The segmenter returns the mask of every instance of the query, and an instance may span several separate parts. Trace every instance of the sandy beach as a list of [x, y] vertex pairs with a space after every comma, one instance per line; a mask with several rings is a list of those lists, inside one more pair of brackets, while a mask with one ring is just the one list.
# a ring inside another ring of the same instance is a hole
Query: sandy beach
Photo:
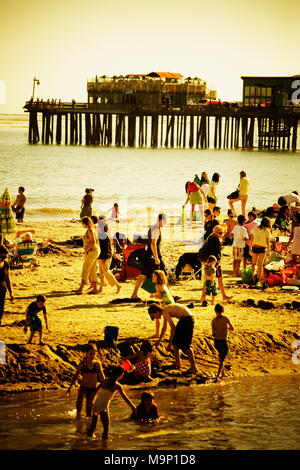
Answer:
[[[103, 328], [109, 325], [119, 327], [118, 345], [126, 340], [136, 351], [143, 339], [149, 339], [154, 333], [154, 326], [149, 317], [146, 304], [149, 294], [140, 288], [139, 293], [141, 301], [137, 303], [124, 302], [112, 303], [114, 299], [128, 299], [133, 291], [134, 280], [123, 281], [120, 293], [116, 297], [115, 288], [105, 287], [101, 294], [91, 295], [86, 292], [78, 296], [71, 291], [79, 287], [83, 258], [83, 249], [69, 246], [57, 246], [42, 254], [37, 254], [37, 267], [14, 269], [10, 271], [15, 300], [11, 303], [7, 295], [0, 334], [0, 340], [5, 344], [6, 360], [0, 367], [0, 394], [22, 391], [61, 388], [68, 385], [78, 363], [83, 356], [84, 348], [90, 340], [96, 344], [105, 370], [113, 364], [121, 364], [121, 358], [118, 350], [111, 347], [104, 342]], [[243, 288], [232, 275], [232, 247], [224, 247], [222, 260], [223, 274], [226, 294], [232, 296], [232, 300], [224, 303], [225, 313], [230, 319], [235, 329], [229, 335], [229, 352], [227, 360], [227, 381], [234, 377], [270, 374], [288, 374], [299, 373], [299, 366], [292, 362], [292, 342], [299, 338], [299, 311], [290, 307], [292, 300], [299, 300], [299, 291], [285, 293], [278, 286], [264, 290]], [[211, 333], [211, 322], [214, 317], [214, 307], [210, 304], [205, 308], [200, 305], [202, 282], [195, 279], [184, 279], [171, 284], [172, 294], [181, 298], [178, 302], [187, 305], [193, 301], [195, 322], [193, 347], [199, 372], [198, 376], [188, 376], [184, 373], [189, 367], [188, 360], [182, 359], [182, 372], [173, 368], [174, 357], [166, 349], [169, 330], [162, 344], [153, 354], [153, 386], [185, 383], [196, 380], [200, 383], [213, 379], [217, 371], [218, 360]], [[24, 223], [19, 229], [34, 229], [36, 241], [46, 248], [48, 238], [61, 242], [75, 235], [83, 236], [83, 228], [78, 221], [65, 221]], [[46, 307], [48, 315], [49, 331], [43, 329], [43, 345], [38, 345], [38, 335], [34, 337], [32, 344], [26, 344], [30, 335], [23, 332], [26, 306], [34, 300], [37, 294], [47, 295]], [[174, 268], [180, 255], [187, 251], [198, 251], [192, 244], [189, 249], [183, 241], [171, 241], [162, 239], [162, 253], [168, 264]], [[256, 305], [261, 299], [272, 303], [272, 308], [264, 310]], [[254, 299], [255, 306], [248, 306], [247, 299]], [[222, 297], [219, 292], [216, 301], [222, 303]]]

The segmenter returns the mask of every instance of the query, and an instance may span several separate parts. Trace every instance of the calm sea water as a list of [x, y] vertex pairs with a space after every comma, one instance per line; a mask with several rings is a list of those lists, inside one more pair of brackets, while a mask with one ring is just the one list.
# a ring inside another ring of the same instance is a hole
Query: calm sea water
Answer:
[[[147, 207], [151, 207], [153, 216], [161, 209], [172, 215], [180, 215], [185, 196], [185, 182], [205, 170], [211, 176], [216, 171], [222, 175], [217, 193], [219, 198], [218, 202], [224, 214], [228, 207], [226, 195], [237, 187], [240, 169], [246, 171], [252, 183], [248, 207], [264, 208], [276, 201], [279, 195], [299, 189], [300, 152], [283, 152], [231, 150], [108, 148], [78, 146], [32, 145], [27, 144], [27, 116], [0, 116], [0, 195], [7, 186], [13, 199], [20, 185], [25, 186], [27, 196], [26, 221], [77, 218], [85, 187], [94, 187], [94, 211], [99, 214], [108, 211], [115, 201], [119, 203], [121, 216], [126, 220], [130, 217], [140, 223], [148, 218]], [[207, 449], [298, 449], [300, 436], [299, 407], [300, 379], [298, 375], [293, 377], [272, 377], [238, 380], [222, 384], [156, 390], [156, 397], [162, 416], [160, 422], [152, 425], [140, 425], [128, 419], [129, 408], [116, 398], [113, 403], [111, 431], [113, 439], [108, 442], [108, 449]], [[2, 398], [0, 402], [0, 449], [99, 449], [102, 445], [100, 440], [87, 440], [85, 436], [87, 420], [75, 424], [75, 392], [69, 400], [63, 392], [40, 392]], [[129, 395], [138, 403], [140, 392], [130, 390]]]
[[[285, 377], [246, 378], [221, 384], [201, 385], [171, 389], [155, 389], [155, 395], [161, 416], [159, 422], [152, 424], [140, 424], [129, 419], [130, 409], [119, 397], [115, 397], [111, 405], [111, 419], [110, 438], [105, 447], [101, 439], [102, 430], [100, 420], [93, 439], [86, 439], [86, 431], [90, 421], [85, 417], [78, 423], [75, 418], [76, 391], [68, 399], [63, 391], [54, 392], [27, 393], [0, 399], [0, 449], [13, 450], [95, 450], [99, 449], [116, 450], [295, 450], [299, 450], [300, 430], [299, 401], [300, 397], [300, 375]], [[127, 392], [135, 403], [139, 402], [141, 391], [127, 389]]]
[[155, 214], [160, 210], [164, 210], [171, 214], [180, 215], [182, 205], [186, 197], [184, 184], [205, 170], [210, 178], [215, 171], [222, 175], [217, 190], [218, 202], [224, 214], [228, 209], [227, 194], [235, 190], [239, 182], [239, 171], [245, 170], [252, 183], [248, 205], [249, 211], [253, 206], [262, 209], [277, 201], [278, 196], [299, 189], [300, 159], [300, 152], [280, 151], [237, 150], [149, 148], [111, 148], [57, 145], [27, 144], [28, 130], [28, 114], [18, 116], [0, 115], [0, 157], [1, 161], [0, 186], [0, 194], [7, 186], [14, 199], [21, 184], [26, 188], [27, 201], [26, 210], [26, 220], [65, 218], [78, 217], [81, 201], [86, 187], [95, 188], [93, 208], [96, 214], [108, 212], [115, 202], [119, 202], [121, 218], [136, 217], [141, 220], [146, 218], [147, 207], [152, 207]]

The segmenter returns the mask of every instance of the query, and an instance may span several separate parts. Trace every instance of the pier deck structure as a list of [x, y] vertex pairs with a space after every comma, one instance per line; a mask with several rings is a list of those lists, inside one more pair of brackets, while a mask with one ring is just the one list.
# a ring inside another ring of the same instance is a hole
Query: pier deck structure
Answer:
[[300, 116], [300, 107], [296, 106], [268, 107], [252, 106], [244, 106], [233, 103], [187, 105], [178, 107], [159, 105], [121, 104], [64, 102], [31, 100], [26, 102], [24, 108], [29, 114], [29, 126], [28, 141], [32, 144], [51, 144], [107, 146], [193, 148], [201, 149], [212, 148], [246, 148], [297, 150], [297, 135]]

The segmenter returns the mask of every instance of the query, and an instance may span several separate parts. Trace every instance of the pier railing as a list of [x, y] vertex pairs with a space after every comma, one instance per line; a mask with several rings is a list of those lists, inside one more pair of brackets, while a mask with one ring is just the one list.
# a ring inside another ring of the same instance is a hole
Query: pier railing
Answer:
[[[300, 116], [300, 107], [293, 106], [281, 107], [244, 107], [234, 103], [200, 105], [189, 105], [178, 108], [165, 106], [126, 104], [98, 104], [90, 103], [51, 101], [31, 101], [26, 102], [24, 109], [29, 112], [29, 132], [28, 139], [29, 143], [36, 143], [40, 141], [45, 144], [61, 144], [64, 139], [65, 145], [80, 145], [119, 146], [199, 148], [238, 148], [297, 149], [297, 133]], [[40, 138], [39, 125], [42, 125], [42, 134]]]

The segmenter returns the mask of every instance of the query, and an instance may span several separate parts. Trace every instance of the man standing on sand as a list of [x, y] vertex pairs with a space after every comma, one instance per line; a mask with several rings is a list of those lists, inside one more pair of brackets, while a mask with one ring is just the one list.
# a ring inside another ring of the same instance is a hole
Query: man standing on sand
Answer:
[[248, 199], [248, 195], [250, 188], [250, 181], [247, 177], [247, 175], [245, 171], [241, 171], [240, 174], [240, 182], [238, 188], [239, 194], [237, 198], [235, 199], [230, 199], [229, 201], [229, 205], [234, 215], [236, 216], [236, 214], [233, 205], [236, 202], [241, 201], [241, 209], [242, 215], [246, 216], [246, 204]]
[[[163, 318], [164, 322], [159, 339], [155, 344], [155, 347], [159, 345], [166, 331], [168, 323], [171, 329], [169, 343], [167, 349], [169, 352], [173, 348], [176, 362], [176, 366], [180, 371], [181, 367], [181, 364], [179, 351], [180, 349], [188, 356], [191, 367], [187, 372], [196, 374], [198, 371], [195, 362], [194, 354], [191, 345], [193, 336], [194, 322], [193, 316], [190, 310], [184, 305], [174, 303], [162, 308], [158, 304], [153, 304], [149, 306], [148, 310], [151, 320]], [[179, 322], [175, 325], [172, 318], [176, 318]]]
[[214, 344], [219, 354], [219, 360], [220, 360], [218, 372], [215, 381], [218, 381], [219, 377], [224, 378], [224, 361], [226, 357], [228, 352], [227, 335], [228, 330], [232, 330], [234, 329], [230, 321], [227, 317], [222, 315], [224, 311], [224, 307], [220, 304], [216, 304], [215, 309], [216, 317], [212, 321], [212, 332], [214, 339]]
[[157, 220], [156, 224], [150, 227], [148, 231], [148, 239], [145, 259], [143, 261], [143, 269], [141, 273], [137, 278], [133, 292], [131, 298], [136, 300], [138, 289], [143, 283], [147, 277], [151, 277], [154, 271], [159, 269], [164, 271], [165, 269], [160, 250], [161, 236], [161, 228], [166, 222], [166, 214], [159, 214]]
[[25, 190], [25, 189], [22, 185], [18, 190], [18, 194], [14, 203], [12, 206], [12, 210], [16, 213], [16, 218], [18, 222], [23, 222], [25, 207], [26, 198], [24, 194]]

